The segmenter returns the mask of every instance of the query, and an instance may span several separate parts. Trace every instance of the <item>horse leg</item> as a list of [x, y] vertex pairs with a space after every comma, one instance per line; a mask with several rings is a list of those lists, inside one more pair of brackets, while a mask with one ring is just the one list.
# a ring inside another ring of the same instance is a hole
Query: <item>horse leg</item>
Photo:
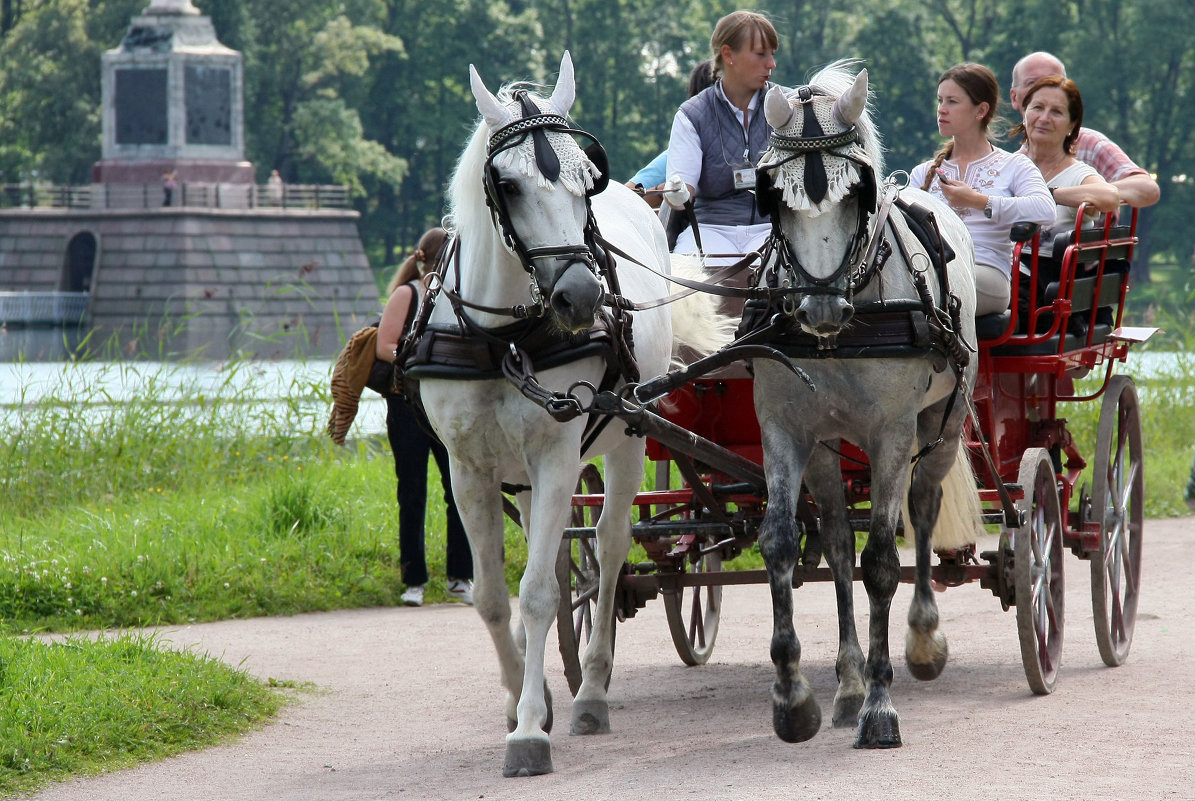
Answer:
[[[957, 436], [944, 436], [943, 442], [920, 459], [913, 471], [908, 498], [910, 525], [915, 533], [916, 565], [914, 596], [909, 608], [906, 641], [906, 664], [913, 678], [926, 681], [935, 679], [940, 675], [948, 660], [948, 645], [945, 635], [938, 630], [939, 614], [931, 581], [931, 559], [932, 535], [938, 520], [943, 498], [942, 482], [960, 456]], [[919, 442], [928, 442], [936, 438], [941, 412], [935, 408], [921, 414]]]
[[612, 668], [615, 619], [614, 608], [621, 568], [627, 557], [631, 541], [630, 512], [634, 497], [642, 483], [645, 441], [636, 437], [605, 457], [605, 503], [597, 525], [597, 554], [599, 562], [599, 587], [594, 616], [594, 630], [582, 660], [582, 683], [574, 700], [570, 732], [579, 735], [610, 733], [607, 684]]
[[[760, 420], [764, 425], [764, 451], [769, 457], [765, 464], [769, 501], [760, 529], [758, 544], [767, 569], [773, 609], [773, 633], [770, 652], [777, 673], [772, 694], [774, 731], [785, 742], [803, 742], [813, 737], [821, 726], [821, 710], [809, 684], [800, 671], [801, 648], [793, 624], [792, 573], [800, 555], [799, 540], [796, 525], [796, 508], [805, 462], [813, 443], [794, 444], [786, 433]], [[774, 446], [768, 439], [776, 439]]]
[[520, 583], [519, 601], [521, 622], [527, 636], [521, 692], [516, 710], [517, 724], [508, 737], [503, 773], [506, 777], [540, 775], [554, 771], [546, 726], [550, 718], [548, 697], [545, 692], [544, 671], [547, 633], [555, 618], [559, 600], [559, 588], [556, 580], [555, 563], [575, 481], [575, 474], [557, 469], [559, 465], [576, 458], [566, 446], [561, 452], [536, 453], [539, 468], [529, 471], [532, 488], [530, 519], [525, 521], [528, 545], [527, 565]]
[[895, 531], [903, 494], [907, 485], [907, 463], [914, 434], [898, 430], [886, 430], [884, 440], [869, 453], [871, 464], [871, 523], [868, 541], [861, 555], [862, 578], [869, 597], [869, 647], [865, 668], [867, 695], [859, 715], [855, 748], [887, 748], [900, 746], [899, 717], [891, 701], [890, 688], [893, 675], [889, 650], [889, 619], [891, 603], [899, 582], [900, 566], [895, 540]]
[[837, 687], [832, 720], [834, 728], [855, 727], [865, 697], [864, 660], [854, 620], [853, 589], [853, 575], [855, 563], [855, 538], [849, 522], [842, 485], [841, 467], [837, 453], [826, 447], [814, 446], [805, 475], [805, 481], [818, 505], [822, 527], [822, 541], [827, 561], [833, 577], [837, 603], [839, 627], [839, 648], [836, 664]]
[[506, 587], [504, 567], [504, 526], [502, 508], [498, 498], [497, 481], [490, 475], [465, 468], [457, 462], [451, 461], [451, 477], [454, 495], [468, 538], [475, 568], [474, 585], [474, 607], [486, 626], [494, 645], [498, 659], [502, 684], [507, 690], [506, 713], [508, 728], [512, 728], [515, 716], [514, 701], [521, 693], [524, 673], [524, 649], [512, 632], [509, 594]]

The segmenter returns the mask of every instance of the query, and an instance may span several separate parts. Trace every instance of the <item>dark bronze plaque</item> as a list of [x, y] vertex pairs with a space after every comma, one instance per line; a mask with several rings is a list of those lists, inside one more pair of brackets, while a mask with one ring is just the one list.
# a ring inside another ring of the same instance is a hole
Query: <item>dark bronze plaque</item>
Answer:
[[232, 145], [231, 125], [232, 107], [231, 70], [226, 68], [194, 66], [187, 66], [185, 70], [186, 134], [188, 144], [217, 145]]
[[150, 69], [116, 69], [115, 74], [115, 116], [116, 120], [115, 141], [121, 145], [143, 145], [168, 144], [167, 99], [167, 70], [163, 68]]

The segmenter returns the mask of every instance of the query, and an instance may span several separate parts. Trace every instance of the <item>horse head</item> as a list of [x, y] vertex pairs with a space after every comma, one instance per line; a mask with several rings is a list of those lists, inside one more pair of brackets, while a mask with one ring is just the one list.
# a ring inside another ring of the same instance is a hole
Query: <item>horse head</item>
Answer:
[[866, 69], [851, 77], [843, 61], [821, 70], [808, 85], [792, 90], [774, 86], [765, 97], [764, 114], [774, 133], [758, 167], [757, 196], [761, 207], [771, 215], [777, 250], [778, 283], [792, 290], [799, 301], [785, 306], [805, 332], [832, 340], [854, 315], [853, 296], [866, 280], [866, 266], [860, 264], [866, 243], [868, 218], [876, 204], [876, 171], [882, 168], [882, 150], [868, 111], [868, 86]]
[[[604, 188], [608, 179], [604, 152], [591, 135], [571, 127], [567, 117], [576, 95], [571, 57], [566, 51], [561, 62], [559, 78], [551, 97], [545, 100], [524, 88], [503, 89], [497, 97], [488, 90], [474, 67], [470, 66], [471, 86], [487, 137], [483, 183], [492, 220], [508, 251], [531, 277], [532, 306], [549, 310], [560, 328], [571, 333], [591, 327], [604, 296], [593, 245], [594, 227], [589, 198]], [[574, 137], [588, 138], [592, 143], [583, 150]]]

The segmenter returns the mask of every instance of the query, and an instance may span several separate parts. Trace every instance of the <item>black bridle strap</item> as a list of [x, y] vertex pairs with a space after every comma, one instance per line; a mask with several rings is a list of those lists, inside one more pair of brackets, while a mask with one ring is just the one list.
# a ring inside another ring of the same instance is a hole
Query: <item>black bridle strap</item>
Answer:
[[[822, 149], [806, 151], [805, 164], [806, 192], [813, 203], [818, 204], [825, 198], [828, 191], [828, 180], [822, 154]], [[802, 134], [809, 134], [811, 138], [824, 137], [824, 131], [817, 118], [812, 103], [812, 93], [808, 86], [802, 86], [798, 91], [803, 112], [803, 123]]]
[[[547, 180], [554, 182], [559, 178], [560, 170], [560, 163], [558, 157], [548, 141], [543, 127], [536, 127], [531, 130], [537, 167]], [[520, 90], [515, 95], [519, 102], [525, 118], [541, 114], [540, 110], [531, 101], [528, 93], [524, 90]]]
[[[844, 274], [851, 270], [868, 233], [868, 214], [861, 203], [858, 212], [856, 230], [838, 266], [832, 274], [825, 278], [817, 278], [809, 274], [794, 253], [791, 244], [780, 229], [779, 214], [772, 216], [772, 238], [780, 243], [781, 259], [788, 268], [806, 284], [796, 291], [801, 294], [831, 294], [845, 296], [865, 285], [870, 278], [869, 262], [862, 260], [856, 263], [864, 266], [866, 279], [857, 284], [849, 279], [845, 288], [839, 289], [833, 286]], [[772, 146], [791, 154], [776, 162], [761, 166], [757, 169], [768, 171], [775, 170], [792, 160], [813, 152], [828, 153], [850, 161], [862, 170], [872, 170], [871, 164], [848, 153], [838, 153], [832, 149], [857, 141], [857, 132], [853, 126], [843, 133], [806, 140], [802, 138], [772, 136]], [[874, 199], [870, 207], [875, 208]]]

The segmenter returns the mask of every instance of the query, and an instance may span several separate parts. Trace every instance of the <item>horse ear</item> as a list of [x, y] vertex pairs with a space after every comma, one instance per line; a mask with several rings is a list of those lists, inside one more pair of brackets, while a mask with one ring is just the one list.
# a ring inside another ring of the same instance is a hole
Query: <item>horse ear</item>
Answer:
[[575, 85], [574, 70], [570, 52], [566, 50], [561, 61], [558, 80], [549, 102], [551, 111], [563, 117], [567, 117], [575, 99]]
[[766, 119], [773, 130], [779, 131], [788, 125], [795, 112], [789, 103], [784, 88], [778, 85], [770, 89], [765, 98], [764, 110]]
[[472, 63], [469, 68], [471, 89], [474, 96], [478, 110], [491, 128], [499, 128], [512, 120], [513, 116], [485, 86]]
[[836, 100], [832, 109], [832, 117], [845, 126], [853, 125], [859, 118], [867, 103], [868, 85], [867, 71], [863, 68], [856, 77], [850, 89]]

